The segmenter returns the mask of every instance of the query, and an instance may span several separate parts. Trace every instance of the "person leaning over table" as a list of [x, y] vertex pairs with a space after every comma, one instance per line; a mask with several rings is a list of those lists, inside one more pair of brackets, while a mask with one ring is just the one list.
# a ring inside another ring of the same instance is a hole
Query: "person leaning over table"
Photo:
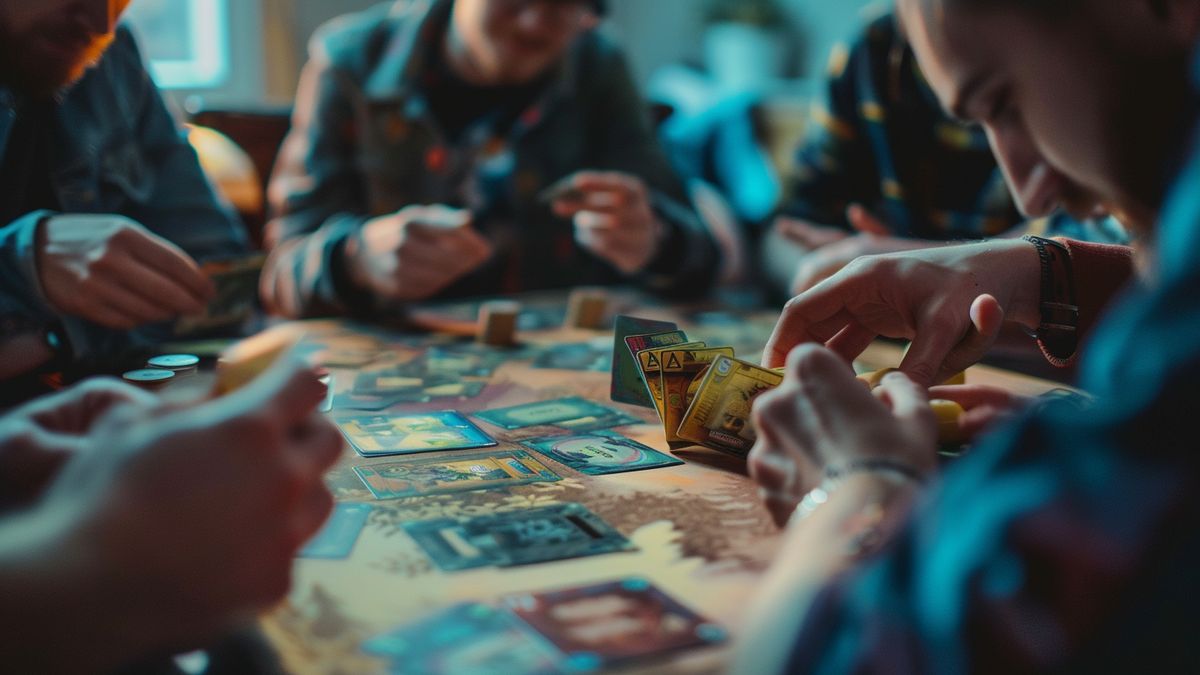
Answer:
[[[270, 189], [274, 217], [267, 229], [268, 247], [274, 248], [260, 287], [269, 308], [288, 317], [336, 314], [367, 315], [413, 301], [633, 281], [650, 290], [681, 295], [704, 293], [715, 276], [717, 252], [709, 233], [697, 220], [653, 135], [647, 112], [618, 49], [595, 30], [605, 3], [591, 0], [416, 0], [382, 5], [332, 22], [315, 35], [300, 87], [292, 131], [284, 145]], [[544, 190], [569, 175], [576, 193], [543, 204]]]
[[1036, 234], [1069, 237], [1100, 243], [1128, 243], [1128, 235], [1115, 218], [1072, 217], [1061, 211], [1029, 222], [1014, 203], [1003, 174], [989, 148], [987, 134], [980, 126], [959, 121], [942, 111], [904, 35], [898, 29], [894, 12], [886, 12], [872, 19], [849, 48], [835, 47], [830, 59], [825, 102], [815, 107], [810, 135], [797, 154], [797, 176], [788, 201], [767, 240], [766, 271], [774, 285], [795, 295], [807, 290], [860, 256], [934, 247], [957, 241]]
[[6, 673], [97, 673], [205, 646], [286, 596], [295, 554], [327, 518], [333, 502], [323, 476], [341, 454], [341, 435], [317, 410], [325, 389], [306, 366], [284, 360], [245, 388], [224, 398], [195, 405], [174, 405], [116, 380], [92, 380], [0, 416], [0, 648]]
[[[763, 582], [740, 646], [738, 672], [1198, 672], [1196, 600], [1200, 597], [1200, 456], [1193, 430], [1200, 363], [1200, 196], [1200, 3], [1195, 0], [899, 0], [898, 12], [933, 88], [949, 111], [984, 124], [1026, 210], [1043, 214], [1059, 204], [1085, 214], [1101, 201], [1126, 214], [1151, 248], [1147, 270], [1092, 328], [1082, 355], [1083, 385], [1096, 399], [1059, 398], [1032, 405], [983, 387], [924, 389], [940, 375], [977, 358], [1004, 319], [1042, 328], [1047, 349], [1071, 348], [1070, 315], [1070, 277], [1077, 281], [1075, 302], [1088, 302], [1131, 269], [1127, 253], [1069, 256], [1047, 243], [1049, 282], [1043, 286], [1040, 250], [1031, 242], [999, 242], [861, 259], [788, 305], [764, 358], [771, 366], [787, 362], [786, 382], [754, 407], [759, 440], [751, 455], [752, 472], [777, 515], [795, 506], [778, 561]], [[995, 422], [969, 454], [938, 474], [930, 396], [1005, 409], [1013, 419]], [[915, 339], [903, 371], [886, 377], [874, 396], [856, 381], [847, 362], [877, 333]]]
[[129, 0], [0, 0], [0, 184], [5, 187], [0, 199], [0, 379], [37, 368], [60, 354], [69, 358], [101, 358], [164, 335], [158, 324], [202, 310], [215, 291], [195, 261], [240, 253], [248, 247], [243, 229], [220, 203], [205, 178], [196, 157], [169, 114], [142, 61], [131, 32], [116, 25]]

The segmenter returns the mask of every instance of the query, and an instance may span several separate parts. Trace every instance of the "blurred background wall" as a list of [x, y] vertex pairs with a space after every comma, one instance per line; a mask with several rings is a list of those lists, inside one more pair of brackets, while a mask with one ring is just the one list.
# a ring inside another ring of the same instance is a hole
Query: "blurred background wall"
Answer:
[[[625, 47], [632, 70], [655, 107], [663, 147], [682, 179], [697, 192], [693, 197], [713, 231], [727, 232], [731, 259], [743, 259], [739, 243], [745, 230], [751, 240], [767, 227], [777, 207], [786, 199], [795, 173], [794, 154], [805, 133], [811, 102], [819, 98], [828, 54], [835, 43], [849, 38], [866, 15], [889, 4], [878, 0], [610, 0], [610, 17], [603, 28]], [[311, 34], [322, 24], [339, 15], [368, 8], [379, 0], [133, 0], [127, 19], [138, 35], [154, 76], [182, 118], [202, 128], [189, 131], [207, 171], [239, 211], [256, 241], [266, 219], [264, 186], [289, 123], [288, 116]]]
[[[257, 106], [290, 102], [308, 38], [316, 27], [334, 16], [371, 6], [377, 0], [133, 0], [130, 16], [161, 84], [179, 101], [200, 94], [209, 105]], [[778, 61], [779, 75], [770, 91], [780, 96], [809, 96], [832, 45], [852, 32], [863, 9], [879, 0], [610, 0], [611, 18], [606, 29], [625, 45], [635, 72], [645, 86], [661, 68], [674, 64], [703, 65], [714, 4], [728, 17], [755, 19], [761, 4], [772, 5], [780, 18], [771, 21], [779, 46], [766, 61]], [[775, 69], [776, 63], [763, 63], [754, 72]], [[730, 63], [735, 72], [740, 66]]]

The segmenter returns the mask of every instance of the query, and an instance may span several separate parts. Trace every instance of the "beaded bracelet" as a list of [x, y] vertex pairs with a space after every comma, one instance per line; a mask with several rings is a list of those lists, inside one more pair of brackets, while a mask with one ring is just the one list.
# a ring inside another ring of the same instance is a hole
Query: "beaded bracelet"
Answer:
[[[828, 501], [837, 488], [851, 476], [858, 473], [890, 474], [922, 487], [927, 483], [926, 477], [910, 466], [896, 461], [879, 458], [853, 461], [839, 467], [827, 468], [823, 482], [804, 496], [792, 515], [789, 525], [808, 518], [822, 505]], [[865, 505], [861, 512], [855, 515], [848, 524], [852, 537], [847, 553], [850, 558], [857, 559], [873, 554], [884, 544], [883, 527], [886, 514], [883, 503], [876, 501]]]

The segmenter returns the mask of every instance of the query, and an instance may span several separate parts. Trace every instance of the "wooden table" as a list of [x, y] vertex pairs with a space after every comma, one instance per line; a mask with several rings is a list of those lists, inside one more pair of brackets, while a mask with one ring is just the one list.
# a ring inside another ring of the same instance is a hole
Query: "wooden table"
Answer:
[[[328, 479], [338, 501], [370, 502], [375, 508], [349, 560], [297, 560], [290, 599], [261, 624], [288, 670], [299, 673], [379, 673], [385, 665], [359, 652], [362, 641], [463, 600], [490, 603], [510, 593], [551, 589], [640, 576], [737, 634], [757, 579], [769, 565], [779, 543], [779, 533], [759, 503], [754, 485], [745, 474], [745, 461], [700, 448], [676, 451], [684, 466], [599, 477], [584, 476], [547, 460], [564, 480], [500, 490], [375, 502], [351, 468], [398, 458], [364, 459], [348, 449]], [[488, 568], [452, 573], [439, 571], [400, 527], [407, 520], [507, 512], [562, 502], [580, 502], [616, 527], [638, 547], [637, 551], [515, 568]], [[509, 362], [497, 369], [483, 393], [475, 399], [396, 408], [408, 412], [456, 408], [463, 413], [573, 395], [595, 400], [642, 418], [647, 424], [623, 428], [619, 431], [661, 451], [667, 447], [655, 412], [609, 401], [609, 373], [535, 370], [526, 362]], [[306, 323], [309, 339], [333, 350], [336, 357], [378, 350], [381, 356], [367, 368], [375, 369], [410, 359], [423, 351], [421, 338], [380, 333], [338, 322]], [[776, 317], [774, 312], [746, 315], [745, 320], [701, 327], [684, 326], [692, 339], [737, 346], [739, 355], [756, 361]], [[697, 651], [623, 672], [720, 672], [729, 652], [728, 646]], [[968, 373], [969, 381], [996, 384], [1026, 394], [1040, 394], [1058, 385], [988, 368], [977, 368]], [[606, 337], [602, 332], [547, 330], [522, 336], [529, 341], [571, 343]], [[898, 365], [900, 349], [883, 343], [868, 350], [861, 362], [871, 369]], [[497, 450], [518, 447], [516, 440], [553, 433], [544, 427], [507, 432], [484, 426], [501, 443]], [[334, 386], [338, 391], [351, 387], [355, 369], [334, 368]], [[640, 317], [676, 319], [677, 312], [661, 308], [639, 312]], [[334, 411], [334, 417], [364, 414]]]

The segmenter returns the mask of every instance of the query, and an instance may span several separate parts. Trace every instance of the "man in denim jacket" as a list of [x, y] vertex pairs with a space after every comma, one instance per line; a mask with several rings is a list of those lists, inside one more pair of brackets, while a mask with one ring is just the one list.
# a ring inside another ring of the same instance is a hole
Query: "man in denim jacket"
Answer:
[[[298, 97], [293, 132], [286, 143], [271, 188], [274, 215], [266, 239], [275, 249], [264, 274], [263, 295], [269, 307], [289, 317], [336, 314], [372, 315], [415, 301], [587, 284], [637, 283], [653, 291], [676, 294], [704, 292], [716, 271], [716, 247], [697, 221], [654, 138], [647, 113], [618, 50], [594, 30], [604, 6], [595, 0], [419, 0], [384, 5], [334, 21], [315, 36]], [[570, 188], [546, 191], [566, 177]]]
[[0, 377], [37, 367], [54, 355], [44, 336], [55, 334], [67, 341], [74, 357], [97, 358], [152, 338], [157, 324], [202, 310], [213, 290], [195, 261], [242, 252], [247, 245], [242, 229], [220, 204], [147, 73], [131, 34], [115, 25], [128, 0], [6, 0], [0, 3], [0, 230]]

